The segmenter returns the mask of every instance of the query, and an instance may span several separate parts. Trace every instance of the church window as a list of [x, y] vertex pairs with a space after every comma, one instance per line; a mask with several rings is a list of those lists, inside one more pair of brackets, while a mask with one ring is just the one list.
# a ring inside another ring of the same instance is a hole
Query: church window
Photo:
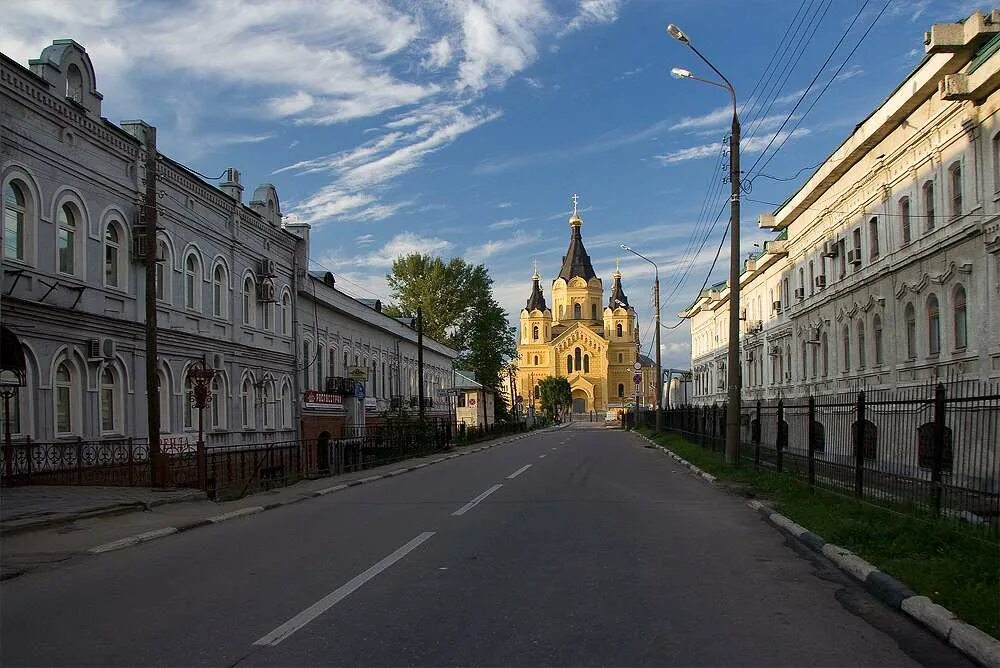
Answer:
[[571, 374], [573, 370], [573, 359], [572, 355], [567, 355], [567, 374]]
[[616, 336], [621, 337], [623, 336], [623, 330], [622, 323], [618, 322], [620, 323], [616, 323]]
[[583, 358], [583, 370], [585, 373], [589, 373], [590, 369], [589, 359], [589, 355], [584, 355]]
[[574, 306], [574, 319], [582, 319], [582, 309], [581, 304], [577, 303]]
[[534, 365], [538, 365], [539, 363], [539, 356], [537, 355], [535, 355], [533, 359], [534, 363]]
[[624, 361], [623, 353], [618, 353], [618, 361], [619, 363], [623, 363]]
[[593, 320], [597, 320], [597, 308], [596, 304], [591, 304], [591, 319]]
[[537, 325], [534, 325], [532, 329], [532, 339], [534, 340], [538, 340], [539, 338], [539, 329]]
[[582, 353], [581, 348], [577, 347], [574, 352], [574, 358], [575, 370], [578, 371], [582, 370], [581, 357]]
[[620, 398], [624, 397], [624, 384], [619, 383], [618, 386], [618, 397]]

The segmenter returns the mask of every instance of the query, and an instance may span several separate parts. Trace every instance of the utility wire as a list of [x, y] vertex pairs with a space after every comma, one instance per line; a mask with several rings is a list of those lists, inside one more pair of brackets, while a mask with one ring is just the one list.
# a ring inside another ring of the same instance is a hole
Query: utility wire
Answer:
[[[830, 86], [853, 56], [878, 21], [887, 9], [892, 0], [886, 0], [886, 2], [850, 52], [834, 74], [819, 93], [812, 101], [810, 105], [798, 120], [795, 126], [783, 139], [781, 143], [768, 158], [761, 167], [761, 169], [765, 168], [773, 158], [780, 150], [794, 131], [798, 128], [801, 123]], [[764, 155], [763, 151], [758, 158], [758, 162]]]
[[[727, 226], [724, 231], [711, 266], [708, 271], [702, 285], [697, 294], [700, 295], [701, 293], [706, 287], [710, 278], [729, 233], [729, 227]], [[681, 318], [678, 322], [672, 325], [661, 325], [662, 328], [669, 330], [675, 329], [681, 326], [686, 320], [686, 318]]]

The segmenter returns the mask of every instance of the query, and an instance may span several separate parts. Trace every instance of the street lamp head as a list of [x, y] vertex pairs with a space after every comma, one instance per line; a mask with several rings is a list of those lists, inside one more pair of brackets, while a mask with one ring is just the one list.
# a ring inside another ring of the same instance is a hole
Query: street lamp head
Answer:
[[625, 250], [627, 251], [631, 251], [632, 249], [628, 246], [624, 244], [620, 244], [620, 247]]
[[677, 79], [683, 79], [692, 77], [692, 73], [688, 70], [681, 68], [676, 67], [671, 69], [671, 76]]
[[677, 26], [674, 24], [669, 24], [666, 30], [667, 34], [673, 38], [683, 43], [687, 44], [689, 43], [689, 39], [685, 33]]

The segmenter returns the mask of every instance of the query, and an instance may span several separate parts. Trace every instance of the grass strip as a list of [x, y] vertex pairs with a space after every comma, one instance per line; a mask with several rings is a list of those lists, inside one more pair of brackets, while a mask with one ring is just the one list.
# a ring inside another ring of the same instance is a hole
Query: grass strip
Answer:
[[721, 482], [743, 487], [756, 498], [770, 502], [776, 510], [833, 544], [849, 549], [920, 594], [949, 609], [965, 621], [996, 637], [1000, 637], [1000, 545], [983, 538], [975, 529], [936, 519], [905, 515], [817, 488], [813, 489], [792, 475], [763, 470], [755, 473], [751, 463], [736, 467], [725, 463], [718, 454], [675, 434], [654, 435], [651, 430], [639, 429], [642, 433], [714, 476]]

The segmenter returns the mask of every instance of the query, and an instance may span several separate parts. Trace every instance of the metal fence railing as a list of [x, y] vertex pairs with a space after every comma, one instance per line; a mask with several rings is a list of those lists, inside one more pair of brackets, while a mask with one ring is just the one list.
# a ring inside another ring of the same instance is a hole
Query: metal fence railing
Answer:
[[[979, 383], [950, 383], [893, 390], [878, 389], [811, 397], [743, 402], [740, 417], [740, 458], [756, 467], [788, 472], [813, 485], [899, 510], [957, 519], [982, 528], [996, 537], [1000, 531], [1000, 393], [995, 386]], [[707, 406], [685, 406], [664, 411], [664, 426], [722, 455], [725, 447], [726, 404]], [[641, 418], [647, 427], [653, 426], [654, 415], [651, 411]]]

